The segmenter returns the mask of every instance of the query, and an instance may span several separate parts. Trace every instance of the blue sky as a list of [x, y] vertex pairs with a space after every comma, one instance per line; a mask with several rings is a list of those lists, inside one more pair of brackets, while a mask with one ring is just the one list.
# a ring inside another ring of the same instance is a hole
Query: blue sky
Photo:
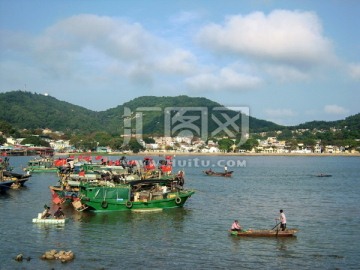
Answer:
[[19, 89], [48, 95], [96, 111], [101, 111], [115, 107], [140, 96], [169, 96], [186, 95], [196, 97], [204, 97], [229, 107], [249, 107], [251, 116], [285, 125], [294, 125], [314, 120], [338, 120], [360, 112], [360, 29], [359, 25], [360, 1], [322, 0], [281, 1], [263, 0], [184, 1], [146, 0], [121, 1], [69, 0], [55, 1], [43, 0], [0, 0], [0, 93]]

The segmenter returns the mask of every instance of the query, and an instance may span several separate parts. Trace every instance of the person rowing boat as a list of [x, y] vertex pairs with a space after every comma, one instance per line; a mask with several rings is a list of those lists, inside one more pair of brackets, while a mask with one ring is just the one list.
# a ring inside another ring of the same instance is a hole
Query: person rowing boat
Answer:
[[234, 221], [231, 227], [231, 231], [241, 231], [242, 229], [242, 228], [239, 223], [238, 220], [234, 220]]

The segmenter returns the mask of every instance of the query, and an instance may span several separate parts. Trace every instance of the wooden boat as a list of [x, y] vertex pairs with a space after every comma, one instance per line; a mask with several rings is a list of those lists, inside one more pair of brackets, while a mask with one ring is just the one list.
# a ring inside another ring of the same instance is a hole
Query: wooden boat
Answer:
[[231, 235], [245, 237], [293, 237], [297, 236], [295, 234], [299, 231], [296, 229], [286, 229], [285, 231], [277, 230], [254, 230], [234, 231], [229, 231]]
[[234, 171], [222, 172], [215, 172], [211, 170], [206, 170], [208, 171], [203, 171], [206, 175], [211, 176], [216, 176], [227, 177], [231, 177], [233, 172]]
[[183, 190], [184, 180], [178, 176], [171, 179], [148, 179], [131, 181], [126, 183], [92, 183], [86, 182], [80, 184], [79, 198], [81, 198], [81, 203], [87, 207], [87, 210], [98, 211], [125, 211], [151, 209], [162, 209], [182, 207], [185, 203], [195, 192], [194, 190]]
[[319, 174], [315, 176], [319, 177], [330, 177], [333, 175], [327, 174]]

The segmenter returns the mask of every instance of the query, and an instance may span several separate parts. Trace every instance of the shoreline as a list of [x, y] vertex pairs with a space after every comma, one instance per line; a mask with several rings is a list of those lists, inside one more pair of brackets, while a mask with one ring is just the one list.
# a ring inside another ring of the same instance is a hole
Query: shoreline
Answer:
[[360, 157], [360, 153], [306, 153], [308, 154], [302, 153], [194, 153], [172, 152], [152, 152], [126, 153], [121, 152], [103, 153], [95, 152], [87, 153], [89, 152], [79, 153], [59, 153], [55, 152], [54, 156], [78, 156], [82, 155], [93, 156], [97, 155], [102, 156], [222, 156], [220, 157], [229, 156], [236, 156], [240, 157], [251, 156], [267, 156], [271, 157], [276, 156], [286, 156], [284, 157], [290, 156], [294, 157], [298, 156], [305, 157], [338, 157], [342, 156], [347, 157]]

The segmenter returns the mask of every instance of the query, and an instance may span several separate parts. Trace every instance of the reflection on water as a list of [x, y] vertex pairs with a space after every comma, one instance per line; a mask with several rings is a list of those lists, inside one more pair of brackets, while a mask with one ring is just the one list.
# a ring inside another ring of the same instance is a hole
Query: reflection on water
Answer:
[[[55, 211], [57, 207], [51, 204], [51, 195], [48, 187], [57, 183], [56, 173], [34, 174], [26, 184], [26, 188], [18, 190], [11, 190], [6, 194], [0, 194], [0, 212], [2, 229], [0, 233], [2, 248], [0, 255], [0, 269], [75, 269], [129, 269], [133, 268], [164, 269], [210, 268], [229, 269], [357, 269], [360, 258], [360, 248], [358, 244], [360, 240], [360, 202], [358, 198], [360, 187], [360, 158], [332, 157], [240, 157], [246, 160], [246, 167], [234, 168], [233, 178], [207, 177], [202, 172], [205, 168], [186, 168], [186, 186], [197, 191], [182, 208], [165, 210], [161, 212], [138, 213], [128, 212], [76, 212], [71, 205], [62, 207], [69, 220], [65, 225], [55, 224], [33, 224], [32, 220], [43, 208], [44, 204], [51, 205], [51, 210]], [[288, 219], [288, 227], [300, 229], [297, 238], [245, 238], [229, 236], [228, 231], [234, 219], [238, 219], [244, 228], [269, 229], [273, 227], [280, 208], [284, 208]], [[77, 259], [68, 264], [42, 261], [37, 258], [44, 252], [51, 249], [73, 250]], [[20, 253], [33, 257], [31, 261], [20, 264], [11, 259]], [[10, 161], [16, 161], [15, 167], [25, 163], [30, 157], [11, 157]], [[319, 172], [333, 174], [328, 178], [312, 177]], [[198, 157], [208, 158], [211, 163], [216, 164], [217, 157]], [[220, 157], [225, 160], [235, 157]], [[176, 157], [183, 160], [188, 157]]]

